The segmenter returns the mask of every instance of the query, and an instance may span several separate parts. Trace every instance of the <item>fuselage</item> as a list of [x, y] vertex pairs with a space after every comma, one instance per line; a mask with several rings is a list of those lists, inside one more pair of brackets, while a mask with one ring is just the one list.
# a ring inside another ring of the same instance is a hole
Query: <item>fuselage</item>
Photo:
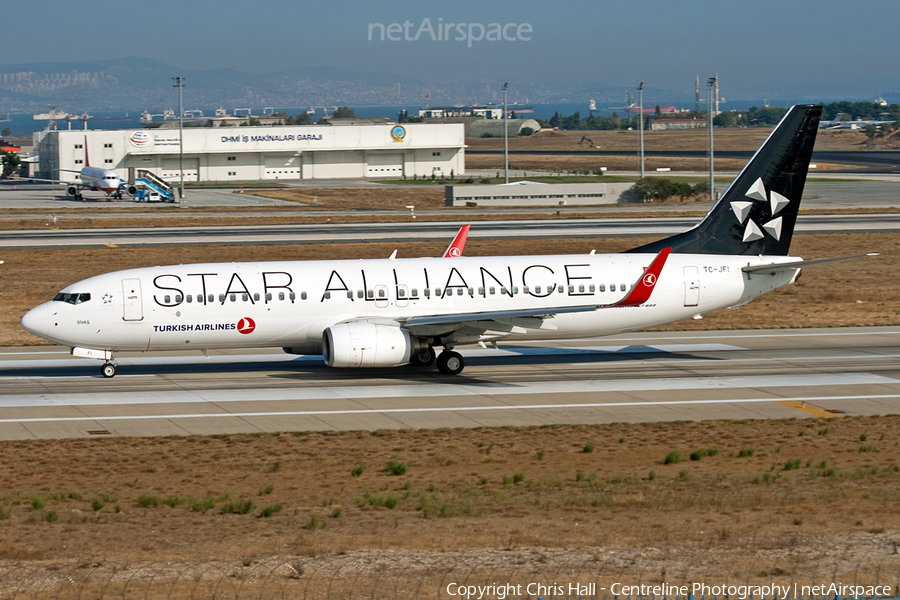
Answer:
[[[115, 351], [131, 351], [257, 347], [294, 347], [321, 344], [324, 329], [339, 323], [365, 321], [402, 325], [405, 319], [419, 316], [465, 314], [612, 304], [624, 298], [654, 258], [652, 254], [583, 255], [405, 259], [194, 264], [126, 270], [93, 277], [66, 287], [54, 300], [40, 305], [22, 317], [22, 326], [32, 333], [66, 346]], [[772, 275], [750, 277], [741, 271], [742, 266], [796, 260], [784, 257], [672, 254], [665, 265], [649, 300], [639, 306], [609, 308], [544, 317], [539, 324], [508, 319], [508, 327], [495, 327], [467, 337], [463, 325], [450, 332], [458, 344], [482, 341], [590, 337], [653, 327], [744, 302], [793, 281], [799, 268]]]
[[118, 190], [122, 182], [114, 170], [104, 169], [98, 167], [86, 166], [80, 170], [79, 177], [82, 185], [94, 191], [102, 191], [111, 194]]

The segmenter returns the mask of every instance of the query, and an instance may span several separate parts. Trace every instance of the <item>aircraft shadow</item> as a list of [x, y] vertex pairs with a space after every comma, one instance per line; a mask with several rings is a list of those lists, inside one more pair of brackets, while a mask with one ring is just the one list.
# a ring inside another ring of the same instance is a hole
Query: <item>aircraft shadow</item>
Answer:
[[[208, 363], [198, 362], [162, 364], [119, 364], [118, 375], [134, 376], [201, 375], [228, 374], [230, 379], [241, 373], [269, 373], [268, 377], [277, 379], [332, 380], [356, 381], [378, 379], [420, 381], [424, 378], [444, 380], [459, 384], [476, 382], [480, 380], [464, 371], [460, 376], [445, 376], [432, 367], [396, 367], [334, 370], [319, 360], [306, 357], [287, 361]], [[630, 346], [617, 350], [606, 351], [576, 348], [555, 348], [548, 354], [546, 348], [518, 347], [507, 347], [503, 349], [509, 352], [465, 357], [467, 367], [489, 367], [569, 364], [574, 362], [599, 364], [632, 361], [675, 360], [714, 361], [718, 358], [683, 352], [666, 352], [647, 346]], [[4, 369], [0, 362], [0, 378], [63, 378], [86, 377], [103, 379], [99, 372], [100, 362], [96, 366], [74, 365], [70, 367], [57, 366], [44, 368], [40, 366]]]

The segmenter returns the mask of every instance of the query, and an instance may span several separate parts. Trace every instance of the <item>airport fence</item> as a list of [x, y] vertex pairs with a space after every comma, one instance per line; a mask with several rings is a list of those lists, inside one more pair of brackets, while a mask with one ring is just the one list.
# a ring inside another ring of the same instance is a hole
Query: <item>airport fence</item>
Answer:
[[[0, 600], [53, 599], [183, 600], [206, 599], [232, 600], [243, 599], [372, 599], [517, 600], [521, 599], [568, 600], [848, 600], [873, 597], [900, 600], [900, 560], [868, 561], [838, 571], [825, 563], [804, 569], [804, 573], [788, 573], [783, 559], [770, 564], [741, 562], [740, 571], [747, 575], [720, 575], [733, 569], [717, 562], [721, 559], [711, 552], [709, 565], [686, 564], [677, 561], [652, 569], [635, 570], [635, 563], [616, 555], [605, 559], [599, 556], [547, 557], [538, 551], [513, 551], [510, 560], [459, 553], [421, 556], [384, 551], [377, 555], [356, 553], [336, 554], [324, 558], [280, 557], [196, 560], [192, 561], [47, 563], [7, 561], [0, 562]], [[878, 586], [876, 594], [864, 593]]]

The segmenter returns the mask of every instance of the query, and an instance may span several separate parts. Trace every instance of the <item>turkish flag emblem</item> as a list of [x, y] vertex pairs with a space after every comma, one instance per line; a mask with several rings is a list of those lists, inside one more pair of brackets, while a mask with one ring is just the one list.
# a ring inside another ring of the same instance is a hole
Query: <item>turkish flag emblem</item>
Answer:
[[237, 325], [237, 330], [242, 334], [249, 334], [254, 331], [256, 326], [255, 322], [252, 318], [247, 317], [240, 319]]

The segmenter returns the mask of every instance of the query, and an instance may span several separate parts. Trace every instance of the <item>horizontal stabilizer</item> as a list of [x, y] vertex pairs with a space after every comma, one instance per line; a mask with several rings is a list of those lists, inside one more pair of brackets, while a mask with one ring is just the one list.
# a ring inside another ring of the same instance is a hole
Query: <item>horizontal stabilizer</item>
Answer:
[[749, 265], [742, 268], [742, 271], [749, 274], [774, 274], [785, 271], [808, 266], [813, 266], [819, 264], [841, 261], [880, 255], [877, 253], [862, 254], [807, 260], [801, 260], [782, 263], [775, 263], [763, 265]]

